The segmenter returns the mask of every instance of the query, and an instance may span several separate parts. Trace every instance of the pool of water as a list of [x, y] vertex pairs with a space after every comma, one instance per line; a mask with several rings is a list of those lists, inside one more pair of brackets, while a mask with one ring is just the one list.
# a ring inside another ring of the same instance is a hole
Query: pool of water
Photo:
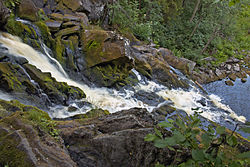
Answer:
[[[203, 86], [206, 91], [210, 94], [214, 94], [220, 97], [221, 98], [223, 103], [229, 105], [232, 110], [235, 111], [236, 114], [245, 116], [249, 125], [250, 120], [250, 76], [248, 76], [247, 81], [248, 82], [242, 83], [240, 79], [238, 79], [234, 82], [234, 86], [229, 86], [225, 84], [225, 80], [218, 81], [204, 85]], [[248, 134], [244, 134], [243, 136], [247, 137], [250, 135]]]

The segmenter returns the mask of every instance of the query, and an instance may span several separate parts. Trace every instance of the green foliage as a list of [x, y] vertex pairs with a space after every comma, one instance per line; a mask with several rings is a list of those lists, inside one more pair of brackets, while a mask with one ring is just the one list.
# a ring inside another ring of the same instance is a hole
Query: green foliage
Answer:
[[25, 113], [24, 118], [27, 120], [31, 121], [33, 125], [34, 125], [40, 128], [45, 132], [49, 134], [57, 140], [59, 140], [59, 133], [57, 129], [55, 129], [56, 123], [52, 120], [51, 119], [48, 115], [48, 114], [42, 111], [38, 110], [29, 110], [29, 111]]
[[[232, 154], [237, 154], [236, 147], [238, 143], [236, 137], [232, 134], [228, 135], [226, 132], [226, 128], [221, 126], [212, 126], [214, 125], [203, 126], [198, 114], [197, 114], [184, 117], [179, 115], [178, 114], [176, 120], [169, 119], [166, 121], [159, 123], [157, 128], [155, 128], [155, 134], [149, 134], [145, 137], [145, 141], [149, 141], [154, 143], [155, 147], [162, 148], [167, 148], [170, 150], [175, 152], [175, 156], [174, 160], [170, 166], [179, 166], [183, 167], [186, 166], [209, 167], [232, 166], [239, 165], [246, 166], [249, 162], [250, 152], [244, 152], [236, 156]], [[177, 159], [179, 153], [186, 149], [190, 150], [190, 158], [184, 162]], [[164, 136], [164, 130], [169, 130], [173, 133], [169, 136]], [[231, 147], [234, 151], [227, 153], [225, 146], [226, 147]], [[161, 166], [159, 163], [155, 166]]]
[[19, 3], [20, 5], [20, 0], [4, 0], [4, 3], [7, 8], [11, 9], [15, 9], [16, 7], [16, 5], [17, 7]]
[[210, 63], [215, 66], [216, 66], [231, 57], [243, 58], [249, 48], [249, 38], [248, 31], [250, 26], [249, 13], [249, 0], [244, 1], [234, 0], [205, 0], [201, 1], [191, 22], [190, 18], [192, 17], [197, 1], [191, 0], [187, 0], [183, 1], [179, 0], [158, 0], [154, 1], [148, 0], [121, 0], [115, 2], [109, 6], [110, 10], [109, 14], [112, 24], [123, 32], [121, 29], [125, 29], [133, 33], [138, 39], [156, 43], [157, 45], [171, 49], [179, 57], [184, 57], [194, 61], [199, 65], [202, 65], [208, 63], [202, 59], [208, 57], [214, 57], [215, 61]]

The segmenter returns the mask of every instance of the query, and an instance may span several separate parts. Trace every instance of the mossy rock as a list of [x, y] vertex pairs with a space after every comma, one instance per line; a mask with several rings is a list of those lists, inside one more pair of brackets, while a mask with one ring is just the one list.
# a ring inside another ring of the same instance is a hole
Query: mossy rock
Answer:
[[79, 29], [80, 31], [80, 26], [73, 26], [75, 27], [66, 28], [61, 30], [54, 35], [57, 37], [59, 37], [66, 36], [78, 33]]
[[82, 5], [80, 1], [78, 0], [62, 0], [62, 1], [65, 5], [66, 6], [73, 11], [77, 11], [81, 6]]
[[24, 67], [29, 74], [33, 80], [35, 80], [49, 97], [52, 102], [58, 104], [62, 104], [67, 103], [65, 102], [69, 100], [80, 99], [85, 98], [86, 96], [82, 90], [76, 87], [70, 86], [63, 82], [58, 82], [52, 77], [50, 73], [44, 73], [40, 71], [40, 70], [33, 66], [28, 64], [25, 64]]
[[84, 57], [86, 65], [87, 68], [92, 67], [96, 65], [112, 61], [126, 56], [125, 53], [125, 46], [124, 41], [117, 39], [115, 35], [110, 32], [102, 30], [86, 30], [81, 33], [81, 40], [83, 43], [83, 49], [85, 53]]
[[88, 119], [95, 118], [103, 116], [108, 115], [110, 114], [108, 110], [97, 109], [93, 109], [89, 111], [85, 114], [80, 114], [70, 117], [70, 119]]
[[56, 43], [54, 39], [52, 38], [51, 33], [49, 27], [44, 23], [46, 22], [40, 21], [34, 23], [39, 29], [41, 33], [41, 37], [46, 45], [47, 47], [52, 48], [53, 48], [53, 47], [55, 44]]
[[19, 92], [23, 92], [25, 91], [25, 87], [22, 84], [22, 82], [27, 81], [28, 83], [29, 79], [28, 78], [20, 73], [19, 70], [21, 70], [19, 66], [11, 64], [11, 63], [4, 62], [0, 62], [0, 89], [4, 90], [8, 92], [13, 92], [11, 91]]
[[[65, 149], [62, 143], [59, 134], [59, 132], [56, 128], [56, 122], [52, 120], [47, 113], [35, 107], [31, 106], [24, 105], [16, 101], [9, 101], [0, 100], [0, 116], [2, 113], [2, 109], [13, 114], [9, 114], [2, 118], [0, 118], [0, 166], [7, 165], [11, 167], [22, 167], [45, 166], [61, 166], [62, 163], [67, 165], [65, 166], [75, 166], [74, 162], [70, 158]], [[18, 108], [18, 110], [11, 110], [14, 108]]]
[[127, 79], [130, 73], [130, 70], [133, 68], [132, 63], [121, 63], [124, 62], [129, 62], [129, 60], [127, 57], [123, 57], [121, 58], [106, 64], [95, 66], [84, 71], [85, 76], [87, 76], [89, 80], [93, 82], [98, 86], [103, 87], [101, 86], [110, 87], [114, 87], [119, 88], [117, 87], [122, 87], [130, 83]]
[[35, 5], [32, 0], [22, 0], [20, 4], [18, 5], [18, 9], [17, 14], [20, 18], [32, 21], [37, 21], [39, 19], [38, 16], [38, 12], [39, 10]]
[[16, 21], [14, 16], [13, 16], [9, 18], [5, 26], [5, 28], [10, 34], [15, 35], [23, 39], [28, 36], [31, 38], [35, 39], [36, 35], [35, 33], [34, 35], [34, 31], [33, 31], [26, 25], [19, 21]]

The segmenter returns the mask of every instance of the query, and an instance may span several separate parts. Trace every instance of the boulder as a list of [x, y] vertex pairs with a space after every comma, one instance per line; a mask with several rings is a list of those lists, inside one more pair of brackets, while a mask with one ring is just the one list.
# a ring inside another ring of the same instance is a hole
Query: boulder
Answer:
[[225, 84], [229, 86], [233, 86], [234, 84], [231, 80], [227, 80], [226, 82], [225, 80]]
[[126, 78], [130, 75], [130, 71], [133, 67], [132, 65], [132, 61], [127, 55], [125, 47], [125, 41], [119, 38], [115, 33], [107, 31], [95, 29], [93, 30], [86, 30], [81, 33], [81, 40], [82, 49], [84, 53], [81, 57], [77, 58], [77, 66], [91, 82], [94, 82], [97, 86], [101, 86], [112, 87], [123, 86], [127, 84]]
[[133, 46], [132, 54], [131, 55], [135, 60], [135, 69], [145, 76], [149, 78], [152, 78], [156, 80], [162, 84], [170, 88], [179, 88], [177, 87], [187, 88], [188, 84], [177, 75], [176, 72], [171, 69], [171, 67], [164, 58], [161, 53], [161, 50], [158, 50], [150, 46], [145, 46], [141, 45], [143, 46]]
[[159, 51], [162, 56], [163, 56], [164, 60], [168, 62], [168, 64], [181, 71], [186, 74], [190, 74], [194, 68], [196, 64], [196, 63], [190, 60], [183, 58], [179, 58], [173, 55], [173, 53], [167, 49], [163, 48], [160, 48]]
[[78, 33], [79, 29], [80, 31], [80, 26], [74, 26], [74, 27], [63, 29], [56, 33], [55, 35], [56, 37], [60, 37], [74, 34]]
[[[174, 159], [173, 152], [167, 149], [159, 149], [153, 146], [152, 143], [144, 141], [145, 135], [153, 132], [153, 125], [156, 123], [151, 114], [144, 109], [136, 108], [104, 116], [96, 119], [81, 121], [82, 120], [67, 121], [57, 125], [60, 130], [71, 157], [77, 164], [79, 166], [89, 166], [93, 167], [97, 166], [101, 167], [122, 166], [154, 166], [158, 162], [165, 165], [169, 165]], [[177, 156], [183, 158], [189, 156], [188, 152]]]
[[102, 30], [86, 30], [81, 33], [81, 35], [83, 43], [83, 49], [86, 53], [84, 57], [86, 65], [87, 68], [92, 67], [96, 65], [112, 61], [117, 59], [126, 57], [125, 48], [125, 41], [118, 39], [113, 32], [110, 32]]
[[62, 21], [47, 20], [45, 23], [52, 32], [59, 31], [62, 24]]
[[17, 12], [19, 17], [23, 19], [26, 19], [32, 21], [37, 21], [38, 19], [38, 15], [37, 13], [39, 9], [36, 7], [32, 0], [22, 0], [19, 6], [18, 5], [18, 10]]
[[236, 81], [236, 77], [237, 78], [235, 74], [233, 73], [232, 73], [228, 76], [229, 78], [229, 79], [233, 80], [231, 81]]

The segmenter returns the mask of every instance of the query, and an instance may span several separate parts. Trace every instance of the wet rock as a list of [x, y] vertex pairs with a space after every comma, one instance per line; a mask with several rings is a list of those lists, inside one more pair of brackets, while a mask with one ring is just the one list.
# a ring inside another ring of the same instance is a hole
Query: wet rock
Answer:
[[71, 105], [71, 106], [68, 107], [68, 112], [74, 112], [78, 110], [79, 108], [76, 106]]
[[231, 79], [232, 81], [236, 81], [236, 77], [237, 78], [235, 74], [231, 73], [233, 74], [231, 74], [228, 76], [230, 80]]
[[[185, 88], [189, 85], [177, 75], [175, 71], [173, 71], [168, 63], [164, 59], [164, 58], [158, 50], [154, 48], [149, 49], [151, 48], [148, 46], [144, 46], [146, 47], [133, 47], [135, 48], [131, 54], [135, 60], [136, 70], [142, 73], [143, 75], [149, 77], [147, 78], [152, 78], [156, 80], [162, 84], [170, 88], [174, 88], [181, 87]], [[136, 49], [139, 48], [141, 49]], [[146, 53], [149, 52], [151, 53]]]
[[234, 67], [234, 71], [239, 72], [240, 71], [240, 67], [239, 64], [236, 64]]
[[66, 120], [70, 120], [81, 119], [86, 119], [86, 118], [88, 119], [100, 117], [111, 114], [106, 110], [98, 109], [93, 109], [89, 111], [85, 114], [80, 114], [72, 116], [73, 117], [66, 118]]
[[156, 119], [158, 121], [165, 121], [167, 116], [175, 112], [176, 110], [177, 109], [171, 106], [174, 103], [170, 101], [166, 101], [166, 102], [157, 108], [156, 108], [152, 111], [152, 115], [154, 115], [154, 119]]
[[132, 60], [127, 57], [125, 46], [125, 40], [121, 39], [116, 35], [112, 32], [101, 30], [86, 30], [81, 33], [81, 41], [82, 49], [85, 54], [82, 54], [81, 57], [77, 58], [77, 65], [88, 79], [93, 82], [99, 86], [103, 86], [112, 87], [118, 84], [118, 85], [122, 86], [126, 85], [126, 79], [129, 75], [132, 68]]
[[29, 79], [29, 78], [18, 71], [22, 69], [16, 65], [11, 65], [13, 64], [5, 62], [1, 62], [0, 65], [0, 79], [1, 77], [0, 84], [0, 89], [2, 89], [4, 91], [10, 92], [14, 91], [19, 92], [24, 92], [25, 88], [22, 83], [22, 82], [27, 81], [28, 83]]
[[56, 33], [55, 35], [56, 37], [60, 37], [68, 35], [77, 34], [80, 29], [80, 26], [74, 26], [74, 27], [63, 29]]
[[226, 82], [225, 80], [225, 84], [229, 86], [233, 86], [234, 84], [231, 80], [227, 80]]
[[222, 71], [216, 68], [215, 73], [220, 79], [222, 79], [226, 76], [222, 73]]
[[232, 69], [232, 65], [228, 64], [226, 64], [226, 69], [230, 71]]
[[58, 31], [60, 28], [62, 24], [62, 21], [57, 21], [49, 20], [45, 22], [46, 24], [52, 32], [54, 31]]
[[247, 82], [247, 78], [242, 78], [241, 81], [243, 83]]
[[161, 103], [165, 101], [164, 99], [156, 94], [155, 94], [152, 92], [148, 92], [141, 90], [137, 92], [135, 92], [137, 93], [133, 96], [137, 99], [151, 106], [156, 106]]
[[243, 71], [239, 72], [237, 72], [236, 75], [238, 78], [247, 78], [247, 74]]
[[52, 102], [56, 104], [66, 104], [68, 100], [81, 99], [85, 97], [85, 95], [81, 89], [75, 87], [69, 86], [65, 83], [61, 82], [57, 82], [51, 75], [50, 73], [43, 73], [38, 69], [31, 65], [27, 64], [25, 64], [24, 67], [31, 77], [34, 80], [39, 84], [41, 88], [48, 96], [51, 101]]

